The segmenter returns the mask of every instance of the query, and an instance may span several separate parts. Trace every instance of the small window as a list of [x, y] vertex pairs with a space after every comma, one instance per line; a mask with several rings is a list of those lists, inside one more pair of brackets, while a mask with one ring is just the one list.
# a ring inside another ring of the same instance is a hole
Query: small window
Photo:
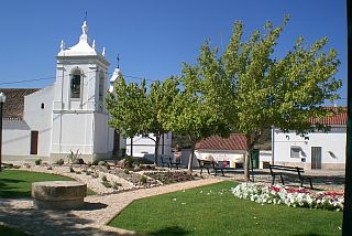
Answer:
[[41, 103], [41, 109], [44, 109], [44, 103]]
[[75, 75], [72, 75], [71, 80], [71, 98], [80, 98], [81, 88], [81, 75], [77, 74], [73, 74]]
[[301, 148], [299, 147], [291, 147], [291, 151], [290, 156], [292, 158], [300, 158], [300, 156]]
[[99, 101], [103, 101], [104, 95], [104, 83], [105, 81], [103, 76], [100, 76], [99, 83]]

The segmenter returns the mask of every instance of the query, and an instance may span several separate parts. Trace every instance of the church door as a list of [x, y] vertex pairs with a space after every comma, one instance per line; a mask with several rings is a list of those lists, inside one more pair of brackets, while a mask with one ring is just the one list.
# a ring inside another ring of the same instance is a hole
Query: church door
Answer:
[[31, 145], [30, 154], [35, 155], [39, 154], [38, 153], [38, 131], [31, 131]]

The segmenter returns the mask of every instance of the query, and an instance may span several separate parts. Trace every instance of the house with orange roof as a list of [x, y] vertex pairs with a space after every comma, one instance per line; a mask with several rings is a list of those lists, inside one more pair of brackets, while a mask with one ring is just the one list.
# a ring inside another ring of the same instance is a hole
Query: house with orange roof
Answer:
[[196, 144], [195, 153], [197, 159], [204, 160], [211, 158], [217, 161], [226, 166], [231, 167], [237, 167], [242, 166], [246, 152], [247, 141], [245, 136], [240, 134], [232, 133], [228, 138], [224, 138], [219, 136], [212, 136], [200, 141]]
[[347, 109], [328, 108], [335, 110], [335, 114], [319, 120], [313, 119], [310, 120], [312, 124], [319, 122], [319, 123], [330, 127], [328, 131], [323, 131], [315, 130], [304, 135], [300, 135], [293, 131], [289, 132], [284, 132], [281, 130], [276, 128], [272, 130], [272, 146], [273, 154], [272, 161], [276, 164], [301, 167], [307, 170], [322, 169], [327, 169], [342, 170], [345, 168], [346, 148], [346, 135]]

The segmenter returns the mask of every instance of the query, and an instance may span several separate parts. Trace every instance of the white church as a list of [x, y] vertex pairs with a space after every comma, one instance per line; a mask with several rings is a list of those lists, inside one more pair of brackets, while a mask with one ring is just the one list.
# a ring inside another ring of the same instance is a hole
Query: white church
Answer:
[[[34, 159], [40, 159], [53, 162], [61, 158], [67, 161], [67, 156], [71, 151], [80, 153], [80, 158], [89, 161], [112, 158], [113, 151], [117, 148], [127, 148], [127, 153], [133, 152], [134, 156], [141, 156], [146, 153], [154, 153], [154, 144], [150, 139], [137, 136], [131, 140], [137, 144], [129, 151], [129, 144], [126, 145], [126, 140], [115, 134], [115, 130], [108, 126], [109, 115], [104, 106], [104, 99], [108, 91], [108, 70], [110, 65], [105, 56], [105, 47], [101, 53], [96, 50], [95, 41], [90, 43], [88, 36], [88, 26], [86, 20], [82, 26], [82, 33], [77, 44], [67, 48], [62, 40], [57, 58], [56, 73], [56, 79], [54, 84], [45, 88], [39, 89], [11, 88], [0, 88], [0, 92], [4, 93], [6, 97], [3, 113], [2, 154], [3, 161]], [[171, 135], [164, 135], [163, 148], [158, 149], [171, 154]], [[110, 80], [110, 92], [113, 92], [113, 86], [120, 73], [117, 67]]]

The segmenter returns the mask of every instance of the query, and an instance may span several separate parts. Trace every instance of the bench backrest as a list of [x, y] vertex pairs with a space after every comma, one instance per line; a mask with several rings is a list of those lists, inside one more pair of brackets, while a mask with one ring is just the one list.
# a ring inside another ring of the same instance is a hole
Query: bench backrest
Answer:
[[205, 160], [197, 159], [199, 164], [199, 167], [207, 166], [211, 166], [213, 162], [214, 161]]
[[273, 170], [286, 171], [293, 172], [297, 172], [299, 176], [301, 174], [299, 173], [304, 173], [304, 169], [299, 167], [286, 166], [276, 165], [269, 165], [269, 167], [271, 174], [273, 174]]

